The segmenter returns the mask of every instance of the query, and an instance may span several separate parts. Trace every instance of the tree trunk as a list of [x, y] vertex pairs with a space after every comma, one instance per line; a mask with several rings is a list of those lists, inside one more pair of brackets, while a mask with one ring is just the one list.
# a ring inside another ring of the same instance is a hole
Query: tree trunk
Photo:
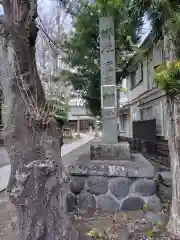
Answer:
[[8, 187], [8, 190], [11, 202], [16, 206], [18, 219], [20, 240], [68, 240], [72, 239], [75, 240], [79, 239], [78, 233], [72, 227], [69, 221], [66, 211], [65, 200], [68, 189], [68, 178], [63, 167], [61, 157], [62, 133], [53, 117], [45, 106], [45, 98], [41, 83], [37, 71], [35, 57], [35, 45], [37, 34], [35, 19], [37, 15], [37, 4], [34, 0], [34, 6], [30, 5], [28, 0], [21, 1], [13, 0], [15, 1], [4, 0], [3, 4], [5, 15], [5, 25], [9, 33], [15, 60], [14, 62], [15, 76], [3, 85], [7, 87], [10, 94], [4, 97], [9, 97], [9, 116], [5, 130], [5, 143], [11, 162], [11, 174]]
[[168, 226], [168, 230], [172, 233], [177, 236], [180, 236], [180, 97], [176, 98], [178, 99], [169, 99], [168, 102], [168, 112], [169, 116], [168, 133], [168, 141], [170, 153], [171, 162], [172, 182], [172, 204], [171, 209], [170, 220]]

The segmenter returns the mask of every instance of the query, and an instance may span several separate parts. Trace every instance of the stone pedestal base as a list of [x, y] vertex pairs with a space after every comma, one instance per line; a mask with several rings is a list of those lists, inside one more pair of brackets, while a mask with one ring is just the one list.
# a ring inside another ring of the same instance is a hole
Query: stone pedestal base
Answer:
[[130, 160], [130, 151], [129, 147], [121, 145], [121, 143], [114, 144], [110, 144], [101, 142], [93, 142], [90, 146], [90, 159], [93, 160]]
[[132, 162], [124, 163], [121, 162], [117, 165], [104, 161], [104, 163], [97, 163], [97, 161], [92, 161], [88, 164], [76, 164], [68, 167], [68, 171], [70, 178], [70, 191], [66, 200], [68, 212], [78, 211], [78, 213], [85, 214], [93, 213], [96, 211], [100, 211], [104, 213], [114, 213], [120, 211], [125, 211], [142, 210], [145, 204], [147, 204], [148, 208], [155, 212], [159, 212], [162, 210], [160, 200], [156, 195], [156, 183], [154, 180], [155, 173], [153, 167], [149, 166], [148, 167], [142, 164], [138, 165]]

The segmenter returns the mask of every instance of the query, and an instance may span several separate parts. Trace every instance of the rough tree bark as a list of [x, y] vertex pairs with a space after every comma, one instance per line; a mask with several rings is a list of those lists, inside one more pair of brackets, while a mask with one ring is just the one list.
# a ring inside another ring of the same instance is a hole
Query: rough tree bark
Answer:
[[[169, 232], [178, 237], [180, 236], [180, 95], [176, 93], [176, 96], [167, 96], [167, 105], [168, 127], [168, 143], [170, 155], [171, 164], [172, 182], [172, 200], [170, 218], [167, 228], [168, 228]], [[179, 38], [174, 36], [177, 36], [169, 29], [167, 24], [166, 27], [168, 30], [168, 34], [164, 31], [164, 41], [165, 57], [168, 57], [170, 61], [174, 61], [180, 58], [179, 51], [179, 43], [178, 45]]]
[[35, 44], [38, 30], [36, 26], [35, 20], [37, 16], [37, 0], [32, 1], [26, 0], [4, 0], [3, 5], [5, 14], [4, 23], [4, 27], [9, 34], [10, 42], [12, 46], [15, 62], [14, 60], [15, 76], [13, 79], [6, 79], [8, 82], [8, 97], [10, 103], [8, 107], [9, 116], [5, 132], [5, 145], [8, 151], [11, 162], [11, 174], [8, 187], [8, 190], [11, 202], [16, 206], [18, 219], [20, 240], [75, 240], [79, 239], [78, 233], [72, 227], [66, 214], [65, 199], [68, 188], [68, 179], [62, 164], [61, 157], [62, 134], [56, 122], [47, 110], [42, 111], [45, 105], [45, 99], [41, 83], [37, 71], [35, 57]]
[[170, 220], [168, 224], [168, 229], [169, 231], [177, 236], [180, 236], [180, 97], [177, 97], [173, 99], [168, 99], [168, 115], [169, 119], [168, 130], [168, 142], [170, 153], [171, 162], [172, 182], [172, 204], [171, 209]]

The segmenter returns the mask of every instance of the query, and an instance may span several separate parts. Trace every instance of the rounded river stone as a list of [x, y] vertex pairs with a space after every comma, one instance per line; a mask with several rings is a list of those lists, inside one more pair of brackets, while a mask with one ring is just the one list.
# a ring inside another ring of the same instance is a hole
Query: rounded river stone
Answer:
[[105, 194], [108, 190], [108, 179], [106, 177], [90, 176], [87, 180], [87, 190], [93, 194], [98, 195]]
[[83, 177], [71, 177], [70, 184], [70, 188], [71, 192], [73, 192], [75, 194], [79, 194], [84, 188], [85, 182], [85, 178]]
[[154, 180], [150, 179], [140, 179], [136, 181], [134, 187], [135, 194], [136, 193], [138, 193], [143, 196], [147, 196], [154, 195], [156, 192], [156, 184]]
[[102, 195], [98, 197], [97, 202], [97, 207], [100, 212], [107, 213], [114, 213], [118, 211], [119, 211], [120, 207], [119, 203], [117, 202], [116, 201], [113, 197], [114, 196], [106, 195], [107, 196]]
[[130, 186], [132, 184], [132, 180], [131, 180], [127, 178], [121, 177], [122, 178], [117, 178], [112, 180], [110, 184], [110, 190], [112, 194], [120, 200], [121, 199], [127, 196], [129, 192]]
[[142, 210], [145, 203], [143, 199], [139, 197], [131, 196], [127, 197], [129, 198], [124, 199], [121, 205], [121, 210], [124, 211], [131, 211]]
[[95, 212], [96, 208], [96, 201], [94, 196], [92, 196], [94, 195], [88, 192], [84, 191], [82, 192], [78, 195], [77, 196], [77, 206], [79, 210], [83, 213], [91, 213]]

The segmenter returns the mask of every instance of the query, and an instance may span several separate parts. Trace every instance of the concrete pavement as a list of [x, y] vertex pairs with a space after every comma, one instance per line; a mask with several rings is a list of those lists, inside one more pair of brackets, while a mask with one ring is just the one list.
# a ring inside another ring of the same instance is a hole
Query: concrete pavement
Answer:
[[7, 152], [5, 148], [6, 147], [0, 146], [0, 167], [6, 166], [6, 165], [10, 164], [10, 160]]
[[94, 139], [94, 136], [88, 135], [82, 135], [82, 138], [75, 141], [71, 143], [63, 145], [61, 151], [61, 156], [63, 157], [67, 154], [68, 154], [74, 150], [82, 146], [90, 141]]
[[11, 170], [10, 160], [7, 152], [5, 148], [1, 146], [0, 149], [0, 191], [4, 190], [7, 186], [8, 183]]
[[4, 190], [4, 188], [5, 190], [8, 184], [9, 179], [11, 171], [11, 165], [6, 165], [8, 166], [1, 167], [0, 170], [0, 191]]
[[[7, 187], [11, 171], [11, 167], [9, 157], [5, 148], [3, 147], [1, 147], [0, 150], [0, 191], [4, 190]], [[63, 157], [71, 152], [87, 143], [93, 139], [94, 137], [90, 135], [81, 135], [83, 136], [82, 138], [75, 141], [71, 143], [63, 145], [61, 151], [61, 156]]]

